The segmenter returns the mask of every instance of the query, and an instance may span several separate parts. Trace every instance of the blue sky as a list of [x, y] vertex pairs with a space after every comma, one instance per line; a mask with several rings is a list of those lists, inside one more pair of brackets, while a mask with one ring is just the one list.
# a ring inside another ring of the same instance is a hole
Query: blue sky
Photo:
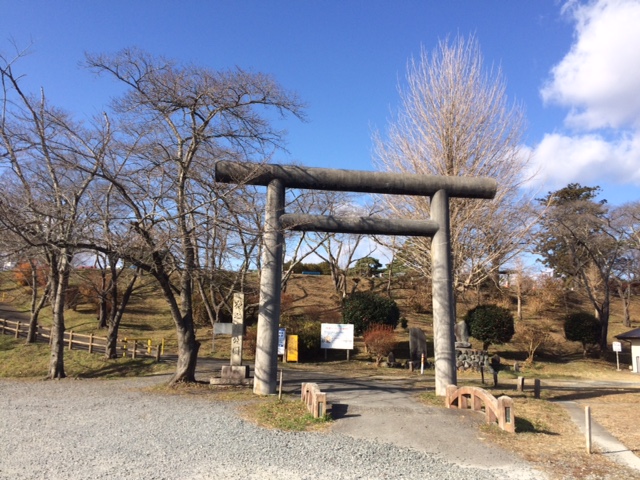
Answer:
[[110, 53], [134, 45], [155, 54], [216, 69], [238, 67], [272, 74], [284, 87], [294, 91], [308, 104], [306, 123], [287, 121], [289, 154], [281, 154], [276, 160], [330, 168], [373, 169], [371, 136], [374, 130], [384, 131], [399, 101], [397, 86], [403, 82], [408, 60], [423, 48], [432, 51], [440, 39], [474, 34], [481, 47], [487, 67], [500, 65], [506, 79], [509, 98], [524, 103], [529, 126], [524, 147], [532, 151], [534, 164], [541, 169], [534, 186], [544, 192], [575, 182], [603, 187], [603, 197], [615, 204], [637, 200], [640, 181], [640, 12], [639, 0], [557, 1], [474, 0], [420, 1], [416, 0], [236, 1], [152, 0], [142, 1], [60, 1], [0, 0], [0, 52], [12, 55], [11, 40], [23, 48], [31, 44], [31, 54], [18, 64], [30, 89], [44, 88], [49, 99], [63, 108], [89, 116], [102, 110], [110, 97], [118, 93], [117, 86], [108, 78], [96, 78], [78, 66], [86, 53]]

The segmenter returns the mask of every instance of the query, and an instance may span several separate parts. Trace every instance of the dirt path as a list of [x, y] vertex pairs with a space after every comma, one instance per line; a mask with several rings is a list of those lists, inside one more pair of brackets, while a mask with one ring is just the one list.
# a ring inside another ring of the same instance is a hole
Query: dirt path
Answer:
[[17, 310], [11, 305], [4, 303], [0, 303], [0, 318], [3, 318], [7, 320], [24, 322], [28, 322], [30, 319], [30, 315], [28, 311], [21, 311]]

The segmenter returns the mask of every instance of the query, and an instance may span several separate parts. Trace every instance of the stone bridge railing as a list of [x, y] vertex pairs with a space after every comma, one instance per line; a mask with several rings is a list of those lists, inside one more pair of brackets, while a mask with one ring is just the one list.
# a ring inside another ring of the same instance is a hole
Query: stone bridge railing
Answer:
[[495, 397], [485, 390], [480, 388], [467, 386], [463, 387], [458, 387], [454, 385], [449, 385], [446, 390], [446, 395], [445, 400], [447, 408], [471, 409], [475, 411], [481, 411], [484, 405], [485, 416], [487, 423], [497, 422], [500, 428], [508, 432], [515, 433], [515, 417], [513, 407], [513, 400], [507, 396], [502, 396], [496, 399]]
[[302, 383], [301, 392], [301, 399], [306, 405], [309, 412], [313, 414], [314, 418], [320, 418], [326, 415], [327, 411], [327, 397], [326, 393], [321, 392], [317, 384], [315, 383]]

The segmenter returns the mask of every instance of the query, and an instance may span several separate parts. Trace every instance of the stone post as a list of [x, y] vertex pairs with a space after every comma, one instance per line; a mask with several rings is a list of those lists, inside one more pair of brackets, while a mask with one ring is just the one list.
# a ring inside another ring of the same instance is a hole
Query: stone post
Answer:
[[260, 283], [260, 301], [257, 332], [253, 393], [261, 395], [275, 394], [277, 381], [277, 352], [281, 288], [283, 244], [283, 235], [280, 223], [280, 217], [284, 211], [285, 186], [281, 180], [275, 179], [268, 183]]
[[232, 327], [232, 331], [230, 363], [231, 366], [242, 366], [243, 331], [244, 327], [244, 293], [234, 293], [233, 298]]
[[454, 327], [455, 323], [455, 309], [452, 282], [452, 260], [450, 240], [449, 197], [445, 190], [439, 190], [431, 196], [431, 218], [438, 223], [439, 228], [433, 236], [431, 250], [432, 271], [433, 323], [435, 355], [435, 388], [437, 396], [445, 396], [447, 385], [457, 385], [457, 380]]

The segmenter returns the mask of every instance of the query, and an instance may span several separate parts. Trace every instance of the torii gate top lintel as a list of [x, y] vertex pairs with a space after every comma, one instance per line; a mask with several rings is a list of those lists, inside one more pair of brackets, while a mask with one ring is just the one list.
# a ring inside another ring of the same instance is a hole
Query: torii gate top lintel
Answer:
[[495, 198], [497, 183], [494, 178], [482, 177], [435, 176], [397, 173], [331, 169], [286, 165], [242, 163], [227, 161], [216, 162], [215, 176], [217, 181], [225, 183], [234, 183], [267, 186], [272, 180], [280, 179], [286, 188], [291, 188], [385, 194], [430, 196], [441, 190], [446, 190], [448, 197], [487, 199]]

